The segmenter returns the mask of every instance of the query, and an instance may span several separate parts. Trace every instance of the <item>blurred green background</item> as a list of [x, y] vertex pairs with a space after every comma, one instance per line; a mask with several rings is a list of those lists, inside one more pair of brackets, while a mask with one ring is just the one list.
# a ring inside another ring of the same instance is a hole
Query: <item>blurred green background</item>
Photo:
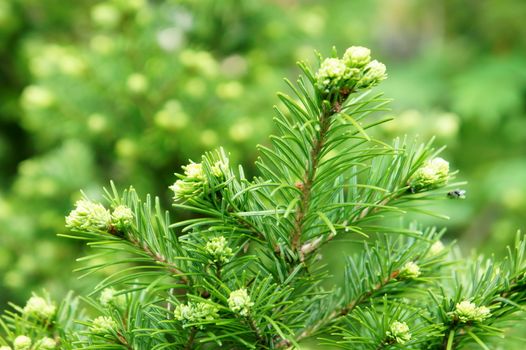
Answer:
[[81, 290], [91, 283], [71, 273], [82, 247], [55, 235], [65, 232], [64, 219], [82, 188], [93, 200], [101, 197], [101, 190], [112, 178], [120, 188], [133, 184], [141, 193], [150, 192], [160, 195], [167, 205], [171, 201], [167, 187], [174, 181], [173, 173], [190, 159], [198, 160], [201, 153], [221, 145], [231, 153], [232, 163], [243, 163], [252, 174], [256, 143], [266, 143], [272, 129], [273, 105], [277, 103], [274, 92], [285, 89], [282, 77], [293, 78], [299, 73], [294, 64], [300, 58], [315, 63], [314, 49], [328, 55], [333, 45], [342, 51], [352, 44], [370, 47], [375, 57], [387, 64], [390, 78], [380, 88], [393, 99], [392, 112], [396, 119], [376, 132], [386, 140], [405, 135], [418, 135], [423, 141], [435, 135], [439, 144], [448, 144], [444, 155], [460, 172], [460, 179], [469, 181], [466, 200], [439, 202], [440, 210], [451, 216], [452, 220], [432, 223], [449, 227], [447, 239], [457, 239], [467, 252], [474, 248], [499, 255], [526, 221], [526, 2], [522, 0], [456, 0], [426, 1], [408, 0], [342, 1], [258, 0], [163, 0], [76, 0], [67, 4], [60, 0], [2, 0], [0, 10], [0, 306], [9, 300], [21, 303], [34, 291], [44, 287], [59, 297], [72, 288]]

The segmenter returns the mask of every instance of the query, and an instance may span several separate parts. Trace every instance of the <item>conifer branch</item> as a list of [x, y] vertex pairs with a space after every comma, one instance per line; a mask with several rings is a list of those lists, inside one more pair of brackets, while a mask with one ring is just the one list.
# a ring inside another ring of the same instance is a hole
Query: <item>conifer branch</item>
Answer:
[[[366, 302], [375, 294], [390, 283], [396, 280], [400, 273], [400, 270], [394, 271], [371, 289], [365, 292], [352, 301], [348, 303], [344, 306], [333, 311], [331, 313], [314, 324], [308, 327], [299, 334], [295, 339], [297, 341], [310, 337], [317, 333], [320, 329], [342, 317], [343, 317], [349, 314], [358, 306]], [[277, 344], [277, 348], [282, 348], [292, 345], [289, 340], [284, 339]]]
[[171, 262], [168, 261], [166, 257], [161, 254], [157, 252], [152, 251], [148, 245], [144, 242], [141, 243], [139, 240], [128, 234], [128, 240], [132, 245], [145, 253], [157, 263], [167, 268], [168, 271], [176, 277], [180, 279], [182, 283], [187, 284], [190, 282], [187, 276], [176, 266]]
[[312, 147], [310, 151], [310, 156], [307, 162], [302, 182], [296, 187], [299, 187], [301, 191], [300, 198], [294, 219], [293, 230], [291, 240], [291, 246], [293, 250], [297, 250], [300, 243], [303, 230], [303, 222], [308, 208], [311, 195], [312, 186], [315, 178], [321, 151], [324, 145], [325, 141], [330, 125], [330, 116], [332, 115], [332, 111], [325, 106], [324, 107], [319, 118], [319, 123], [320, 129], [312, 143]]
[[188, 340], [184, 347], [184, 350], [190, 350], [194, 347], [193, 346], [195, 340], [195, 337], [198, 331], [197, 327], [192, 327], [190, 333]]

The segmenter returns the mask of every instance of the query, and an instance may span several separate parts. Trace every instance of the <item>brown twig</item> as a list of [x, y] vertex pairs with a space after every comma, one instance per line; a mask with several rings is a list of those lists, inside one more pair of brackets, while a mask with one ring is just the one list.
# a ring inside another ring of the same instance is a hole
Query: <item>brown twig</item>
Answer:
[[191, 329], [189, 338], [184, 348], [184, 350], [188, 350], [192, 349], [195, 338], [196, 335], [198, 330], [196, 327], [192, 327]]
[[320, 127], [319, 133], [315, 136], [310, 153], [309, 161], [307, 161], [304, 176], [301, 183], [297, 186], [301, 191], [299, 204], [296, 211], [294, 219], [293, 230], [291, 236], [291, 245], [293, 250], [297, 250], [300, 248], [304, 219], [307, 212], [311, 196], [311, 192], [320, 158], [320, 154], [325, 143], [330, 124], [330, 116], [335, 112], [332, 110], [324, 110], [321, 114], [319, 119]]
[[179, 268], [172, 263], [167, 260], [167, 258], [160, 254], [152, 251], [148, 245], [144, 242], [141, 242], [136, 238], [129, 235], [128, 240], [131, 244], [143, 251], [156, 262], [160, 264], [165, 266], [170, 273], [177, 276], [184, 284], [188, 284], [189, 280]]
[[[297, 336], [295, 340], [298, 341], [309, 337], [316, 333], [319, 329], [337, 319], [350, 313], [359, 305], [366, 301], [374, 294], [391, 282], [391, 281], [396, 280], [399, 275], [399, 270], [396, 270], [377, 284], [370, 290], [362, 294], [354, 300], [341, 308], [335, 310], [319, 321], [304, 330]], [[284, 339], [276, 344], [276, 348], [281, 348], [292, 345], [289, 340]]]

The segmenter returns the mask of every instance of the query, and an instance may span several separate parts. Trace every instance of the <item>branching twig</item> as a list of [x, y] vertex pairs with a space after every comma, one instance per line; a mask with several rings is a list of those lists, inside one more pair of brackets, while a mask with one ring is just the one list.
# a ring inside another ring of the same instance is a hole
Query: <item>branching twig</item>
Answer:
[[[325, 143], [330, 124], [330, 117], [333, 113], [333, 111], [324, 109], [319, 118], [320, 128], [319, 132], [313, 141], [309, 159], [307, 162], [303, 179], [301, 183], [297, 186], [301, 192], [300, 199], [294, 219], [294, 225], [291, 237], [291, 246], [293, 250], [298, 250], [301, 243], [301, 237], [303, 230], [303, 224], [305, 216], [307, 212], [311, 196], [311, 190], [313, 185], [317, 170], [321, 152]], [[301, 255], [301, 248], [299, 254]]]
[[[355, 299], [341, 308], [335, 310], [325, 317], [304, 330], [296, 337], [296, 341], [300, 341], [313, 335], [321, 328], [337, 319], [350, 313], [359, 305], [366, 301], [374, 294], [394, 280], [399, 276], [399, 270], [396, 270], [377, 284], [370, 290], [363, 293]], [[281, 348], [292, 345], [290, 341], [283, 339], [276, 346], [276, 348]]]
[[177, 276], [184, 284], [188, 284], [190, 282], [187, 276], [176, 266], [172, 263], [168, 261], [166, 257], [165, 257], [159, 253], [153, 252], [150, 248], [146, 243], [142, 242], [130, 235], [129, 234], [128, 240], [132, 245], [139, 249], [143, 251], [156, 262], [165, 266], [170, 273]]

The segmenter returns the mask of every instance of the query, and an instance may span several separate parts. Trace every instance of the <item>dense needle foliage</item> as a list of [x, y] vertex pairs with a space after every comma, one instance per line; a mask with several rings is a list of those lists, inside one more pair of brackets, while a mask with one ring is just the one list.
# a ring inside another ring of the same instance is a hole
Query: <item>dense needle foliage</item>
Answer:
[[[408, 139], [396, 139], [390, 144], [372, 137], [369, 130], [391, 120], [380, 115], [389, 101], [371, 90], [387, 77], [385, 65], [371, 58], [369, 49], [351, 46], [341, 57], [320, 58], [319, 66], [314, 72], [304, 63], [298, 64], [303, 73], [295, 84], [287, 82], [294, 95], [278, 94], [284, 108], [276, 108], [277, 135], [271, 136], [271, 147], [260, 146], [259, 176], [247, 179], [241, 166], [233, 166], [223, 148], [204, 155], [200, 161], [187, 164], [172, 186], [175, 210], [194, 214], [188, 219], [176, 222], [157, 198], [139, 196], [132, 187], [121, 193], [112, 185], [102, 205], [84, 197], [66, 219], [71, 238], [84, 240], [95, 252], [80, 259], [86, 263], [79, 271], [86, 275], [105, 268], [112, 273], [93, 288], [93, 293], [80, 301], [70, 295], [58, 306], [45, 295], [34, 295], [25, 305], [6, 312], [3, 321], [3, 349], [275, 349], [300, 348], [305, 340], [346, 349], [461, 349], [474, 345], [486, 350], [505, 333], [514, 319], [523, 318], [522, 306], [526, 301], [526, 243], [519, 234], [507, 258], [501, 261], [474, 256], [462, 257], [453, 246], [445, 247], [440, 239], [444, 231], [405, 220], [406, 214], [412, 212], [441, 217], [427, 207], [430, 200], [460, 200], [464, 195], [446, 161], [438, 156], [440, 149]], [[323, 254], [324, 246], [346, 240], [356, 245], [352, 251], [339, 250], [340, 258], [346, 261], [341, 285], [332, 285]]]

